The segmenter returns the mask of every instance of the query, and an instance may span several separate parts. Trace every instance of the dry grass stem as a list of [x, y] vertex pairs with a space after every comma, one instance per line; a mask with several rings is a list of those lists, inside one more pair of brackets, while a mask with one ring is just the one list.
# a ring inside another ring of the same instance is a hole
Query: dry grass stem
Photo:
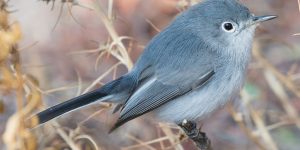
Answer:
[[78, 86], [76, 94], [76, 96], [79, 96], [81, 94], [82, 88], [82, 79], [80, 74], [78, 70], [76, 70], [77, 80], [78, 78], [77, 82], [78, 80]]
[[300, 13], [300, 0], [296, 0], [298, 1], [298, 5], [299, 11]]
[[[122, 64], [126, 66], [128, 70], [132, 70], [131, 69], [133, 66], [133, 64], [129, 56], [125, 47], [122, 42], [122, 37], [120, 37], [117, 33], [114, 28], [114, 26], [111, 20], [105, 15], [103, 10], [100, 8], [100, 4], [99, 3], [95, 3], [94, 8], [96, 12], [99, 16], [101, 20], [104, 24], [106, 28], [106, 29], [111, 37], [113, 41], [111, 47], [116, 46], [117, 46], [117, 52], [113, 52], [112, 55], [118, 59], [119, 59], [120, 62], [122, 62]], [[119, 55], [120, 53], [120, 57]]]
[[[137, 37], [141, 35], [147, 37], [160, 30], [166, 22], [162, 19], [170, 20], [176, 13], [182, 11], [199, 2], [199, 0], [180, 0], [176, 3], [159, 1], [152, 6], [158, 6], [158, 11], [148, 12], [142, 4], [152, 4], [148, 2], [136, 0], [124, 3], [114, 0], [94, 0], [88, 8], [76, 0], [41, 0], [52, 4], [52, 10], [56, 3], [58, 16], [54, 23], [53, 31], [60, 22], [66, 22], [62, 16], [66, 3], [68, 16], [72, 19], [74, 24], [89, 23], [90, 19], [95, 19], [103, 23], [105, 32], [98, 32], [103, 35], [90, 34], [90, 29], [85, 27], [84, 31], [89, 31], [77, 38], [89, 38], [100, 37], [105, 40], [97, 43], [97, 49], [85, 49], [68, 53], [68, 55], [92, 55], [95, 62], [91, 66], [96, 71], [106, 64], [102, 61], [109, 59], [115, 63], [89, 84], [85, 86], [85, 81], [91, 77], [83, 72], [87, 70], [84, 65], [77, 68], [75, 83], [57, 87], [55, 76], [45, 70], [54, 66], [48, 64], [63, 64], [57, 61], [60, 57], [50, 63], [44, 58], [49, 52], [41, 51], [37, 55], [34, 50], [40, 49], [44, 43], [37, 46], [38, 42], [19, 48], [18, 44], [22, 36], [20, 25], [16, 22], [10, 22], [9, 17], [6, 1], [0, 1], [0, 120], [5, 117], [5, 123], [1, 123], [3, 132], [1, 144], [8, 150], [31, 150], [40, 149], [53, 150], [63, 148], [68, 148], [73, 150], [88, 149], [101, 150], [111, 143], [100, 144], [103, 138], [102, 131], [97, 134], [84, 134], [85, 126], [92, 127], [87, 131], [98, 131], [102, 126], [95, 125], [91, 119], [102, 118], [107, 109], [112, 107], [112, 104], [102, 103], [99, 110], [87, 116], [74, 125], [68, 121], [64, 127], [56, 121], [52, 121], [45, 125], [30, 131], [29, 127], [35, 127], [38, 123], [38, 117], [26, 120], [35, 113], [45, 107], [42, 99], [43, 95], [48, 96], [45, 100], [58, 97], [68, 97], [63, 91], [77, 88], [73, 97], [86, 93], [99, 86], [103, 85], [103, 78], [116, 79], [124, 70], [121, 66], [125, 66], [128, 71], [132, 70], [133, 64], [131, 57], [136, 57], [140, 50], [146, 47], [140, 44]], [[300, 81], [299, 64], [297, 60], [299, 48], [298, 44], [289, 39], [283, 40], [279, 36], [275, 38], [269, 32], [274, 30], [269, 28], [265, 32], [257, 31], [261, 34], [266, 35], [267, 41], [264, 45], [267, 53], [262, 53], [262, 48], [259, 42], [255, 41], [253, 47], [253, 56], [255, 61], [250, 66], [249, 79], [241, 93], [242, 110], [235, 109], [231, 104], [227, 108], [235, 122], [227, 121], [225, 127], [237, 124], [241, 130], [233, 130], [237, 132], [244, 132], [247, 138], [246, 143], [255, 143], [248, 149], [277, 150], [299, 137], [296, 133], [289, 133], [294, 131], [295, 126], [300, 129], [299, 105], [297, 101], [300, 97]], [[153, 150], [157, 149], [168, 150], [181, 150], [188, 149], [181, 142], [189, 139], [180, 128], [174, 125], [158, 123], [157, 127], [148, 129], [158, 134], [145, 135], [147, 132], [142, 132], [135, 136], [123, 132], [124, 138], [111, 134], [115, 143], [135, 143], [125, 147], [113, 147], [125, 150], [146, 149]], [[278, 59], [281, 53], [271, 51], [279, 49], [277, 45], [282, 45], [286, 48], [297, 52], [296, 56], [285, 56], [276, 61], [276, 67], [267, 58]], [[217, 137], [212, 143], [217, 143], [214, 147], [228, 149], [228, 144], [231, 149], [240, 149], [247, 144], [241, 143], [235, 145], [229, 142], [223, 145], [219, 145], [221, 140]], [[65, 47], [77, 37], [66, 36], [58, 39], [62, 43], [52, 46], [46, 45], [45, 49], [51, 49], [61, 45]], [[295, 33], [292, 23], [287, 24], [280, 22], [280, 28], [284, 27], [288, 33]], [[61, 76], [69, 80], [74, 72], [64, 70]], [[74, 5], [90, 10], [86, 12], [74, 10]], [[64, 55], [65, 50], [58, 52], [53, 52], [53, 56]], [[60, 70], [70, 67], [66, 65], [54, 68]], [[131, 23], [123, 22], [120, 18], [128, 18]], [[84, 47], [87, 41], [75, 43]], [[23, 62], [37, 66], [21, 64], [21, 58], [25, 58]], [[277, 67], [283, 70], [290, 70], [286, 73], [282, 73]], [[82, 58], [83, 64], [91, 63]], [[208, 130], [209, 133], [214, 128], [213, 124]], [[297, 11], [292, 11], [298, 13], [298, 7], [292, 7]], [[152, 140], [142, 140], [144, 136]], [[300, 0], [294, 3], [298, 3], [300, 13]], [[284, 13], [278, 11], [278, 15], [284, 15]], [[56, 35], [65, 35], [65, 31]], [[147, 30], [136, 29], [137, 26]], [[276, 140], [279, 138], [284, 138], [284, 141]], [[140, 13], [146, 16], [137, 17]], [[287, 134], [294, 139], [288, 139]], [[61, 31], [66, 30], [62, 25]], [[300, 32], [292, 35], [299, 36]], [[290, 8], [289, 4], [283, 8]], [[48, 86], [53, 88], [46, 88], [42, 85]], [[289, 69], [283, 68], [290, 65]], [[259, 76], [262, 69], [263, 75]], [[146, 21], [150, 25], [144, 25]], [[24, 35], [29, 34], [26, 30]], [[294, 39], [299, 37], [289, 37]], [[70, 125], [76, 128], [68, 127]], [[122, 35], [130, 35], [131, 37]]]
[[118, 67], [120, 64], [121, 63], [118, 63], [114, 65], [104, 73], [95, 80], [94, 81], [91, 85], [86, 88], [82, 94], [86, 93], [92, 89], [97, 84], [105, 77], [114, 70], [114, 68]]
[[81, 135], [77, 136], [73, 139], [77, 140], [75, 141], [85, 139], [91, 142], [94, 148], [93, 150], [101, 150], [101, 147], [98, 147], [97, 143], [95, 142], [91, 136], [87, 135]]
[[255, 136], [251, 129], [246, 126], [241, 115], [237, 112], [235, 111], [233, 106], [232, 105], [228, 105], [228, 109], [233, 118], [237, 123], [239, 126], [250, 140], [254, 142], [259, 148], [259, 149], [263, 150], [267, 150], [262, 144], [258, 138], [258, 137]]
[[256, 60], [260, 63], [261, 63], [262, 67], [271, 71], [280, 81], [281, 82], [291, 91], [299, 98], [300, 98], [300, 94], [299, 87], [297, 87], [293, 81], [286, 76], [284, 75], [280, 72], [261, 55], [260, 50], [259, 44], [256, 42], [254, 42], [253, 47], [253, 55]]
[[85, 119], [77, 124], [79, 125], [77, 126], [82, 126], [82, 124], [83, 124], [94, 117], [102, 113], [103, 111], [104, 113], [104, 109], [100, 109], [102, 110], [99, 110], [94, 113], [90, 115]]
[[114, 0], [108, 0], [109, 4], [108, 5], [108, 19], [111, 20], [113, 19], [113, 6]]
[[147, 23], [149, 23], [153, 29], [154, 29], [159, 33], [161, 30], [148, 19], [145, 19]]
[[[267, 149], [274, 150], [278, 150], [278, 148], [276, 144], [270, 134], [263, 120], [261, 115], [260, 114], [258, 110], [254, 110], [251, 105], [247, 105], [248, 109], [250, 112], [250, 113], [255, 125], [256, 125], [258, 132], [259, 130], [260, 135], [264, 141]], [[241, 93], [242, 100], [245, 101], [250, 101], [251, 97], [244, 89]]]
[[80, 149], [73, 140], [74, 139], [71, 139], [68, 135], [61, 127], [56, 121], [52, 121], [51, 123], [52, 125], [55, 129], [55, 130], [61, 137], [70, 147], [72, 150], [80, 150]]
[[127, 134], [127, 137], [140, 144], [135, 145], [125, 148], [122, 149], [125, 150], [129, 150], [137, 147], [141, 147], [151, 150], [155, 150], [155, 148], [150, 145], [152, 143], [150, 142], [145, 142], [140, 140], [135, 137], [130, 135], [131, 134]]
[[176, 134], [168, 127], [162, 127], [161, 129], [166, 136], [167, 137], [169, 137], [168, 141], [169, 141], [174, 148], [174, 149], [178, 150], [182, 150], [184, 149], [182, 145], [180, 144], [179, 143]]
[[264, 73], [265, 77], [267, 81], [270, 86], [270, 87], [274, 93], [279, 99], [282, 104], [283, 107], [290, 119], [295, 121], [296, 124], [299, 129], [300, 129], [300, 119], [297, 111], [293, 105], [288, 101], [290, 99], [288, 95], [285, 91], [283, 87], [279, 81], [276, 78], [270, 71], [266, 70]]
[[296, 33], [296, 34], [293, 35], [295, 36], [299, 36], [300, 34], [300, 33]]
[[[294, 124], [294, 122], [284, 121], [283, 122], [279, 122], [265, 127], [268, 129], [269, 133], [270, 132], [273, 130], [277, 129], [281, 127]], [[253, 131], [252, 133], [254, 134], [252, 135], [259, 136], [260, 135], [260, 131], [256, 130], [258, 131]]]

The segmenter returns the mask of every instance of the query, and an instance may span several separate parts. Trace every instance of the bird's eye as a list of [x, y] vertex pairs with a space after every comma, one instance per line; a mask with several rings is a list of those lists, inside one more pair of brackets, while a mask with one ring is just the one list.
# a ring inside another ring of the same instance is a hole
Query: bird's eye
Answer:
[[231, 33], [235, 31], [236, 29], [234, 24], [230, 22], [223, 22], [222, 25], [222, 29], [226, 32], [230, 32]]

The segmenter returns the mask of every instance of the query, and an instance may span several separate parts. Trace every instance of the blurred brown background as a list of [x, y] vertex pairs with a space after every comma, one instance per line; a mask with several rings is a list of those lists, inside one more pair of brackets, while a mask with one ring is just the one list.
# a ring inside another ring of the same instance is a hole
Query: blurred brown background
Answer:
[[[22, 31], [22, 39], [18, 46], [21, 58], [22, 71], [26, 74], [34, 77], [39, 83], [39, 89], [43, 96], [42, 101], [45, 107], [51, 106], [82, 93], [87, 89], [95, 88], [127, 72], [127, 65], [120, 65], [114, 69], [109, 69], [120, 61], [106, 51], [100, 51], [96, 48], [108, 46], [112, 42], [111, 34], [103, 23], [103, 18], [99, 17], [101, 13], [105, 15], [111, 24], [109, 28], [114, 30], [121, 37], [131, 37], [123, 40], [123, 45], [134, 63], [149, 40], [167, 25], [176, 15], [197, 1], [179, 0], [100, 0], [98, 2], [87, 0], [68, 3], [56, 0], [54, 3], [50, 2], [31, 0], [10, 0], [9, 6], [11, 22], [19, 21]], [[297, 0], [240, 0], [254, 13], [258, 15], [274, 14], [279, 16], [278, 19], [262, 24], [257, 31], [254, 47], [254, 57], [249, 69], [247, 81], [241, 95], [234, 104], [221, 110], [207, 120], [203, 121], [203, 129], [211, 139], [214, 149], [218, 150], [237, 149], [245, 149], [254, 150], [263, 148], [268, 149], [297, 150], [300, 146], [300, 121], [298, 116], [300, 108], [299, 94], [300, 66], [300, 34], [300, 12]], [[116, 116], [111, 117], [111, 110], [102, 105], [95, 104], [61, 117], [57, 120], [59, 124], [50, 123], [31, 130], [38, 145], [36, 149], [55, 149], [72, 148], [72, 143], [80, 149], [130, 149], [196, 149], [192, 142], [188, 140], [180, 141], [181, 132], [173, 126], [159, 124], [146, 117], [141, 117], [128, 123], [112, 134], [107, 133]], [[13, 94], [3, 94], [2, 102], [4, 106], [4, 112], [0, 114], [0, 135], [6, 131], [5, 126], [6, 122], [16, 110], [16, 102]], [[108, 71], [110, 71], [105, 77], [91, 86], [93, 82]], [[8, 144], [0, 140], [0, 149], [6, 149]], [[118, 45], [114, 45], [113, 50], [117, 51], [122, 48]], [[89, 9], [96, 6], [102, 9], [95, 10]], [[62, 131], [67, 137], [63, 137]]]

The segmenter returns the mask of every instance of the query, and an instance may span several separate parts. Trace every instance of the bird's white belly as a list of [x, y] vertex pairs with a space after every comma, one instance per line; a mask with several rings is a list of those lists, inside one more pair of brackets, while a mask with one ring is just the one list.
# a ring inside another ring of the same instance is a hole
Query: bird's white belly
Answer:
[[[172, 122], [177, 124], [181, 123], [185, 119], [195, 121], [201, 120], [210, 115], [217, 109], [225, 105], [230, 99], [234, 95], [238, 92], [243, 82], [244, 77], [244, 73], [238, 73], [227, 79], [217, 78], [213, 79], [203, 86], [193, 91], [175, 99], [169, 102], [153, 111], [155, 118], [161, 121]], [[222, 82], [214, 79], [222, 79]], [[224, 82], [225, 79], [229, 82]], [[229, 84], [227, 83], [232, 82]]]

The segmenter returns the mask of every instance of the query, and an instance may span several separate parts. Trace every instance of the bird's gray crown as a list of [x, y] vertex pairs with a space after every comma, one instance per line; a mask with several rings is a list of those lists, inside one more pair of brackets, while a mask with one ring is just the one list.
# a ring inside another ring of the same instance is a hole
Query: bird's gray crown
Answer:
[[237, 1], [235, 0], [205, 0], [205, 1], [195, 5], [176, 19], [176, 22], [186, 23], [184, 24], [188, 25], [193, 25], [190, 23], [197, 23], [202, 22], [207, 24], [211, 24], [218, 25], [223, 22], [226, 21], [230, 20], [236, 22], [236, 23], [249, 20], [251, 17], [251, 13], [248, 8], [243, 5]]

